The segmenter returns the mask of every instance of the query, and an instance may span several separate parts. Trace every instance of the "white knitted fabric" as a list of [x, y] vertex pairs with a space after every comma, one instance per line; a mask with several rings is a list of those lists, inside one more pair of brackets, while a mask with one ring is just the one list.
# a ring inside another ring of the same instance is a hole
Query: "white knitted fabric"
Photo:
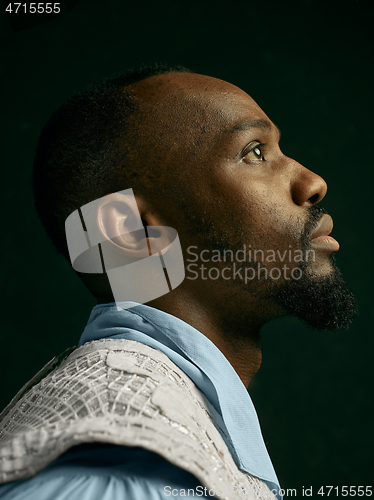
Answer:
[[[172, 463], [194, 474], [203, 486], [216, 492], [216, 497], [223, 500], [256, 499], [266, 500], [275, 498], [263, 481], [238, 469], [225, 443], [216, 428], [207, 410], [203, 395], [189, 378], [163, 353], [137, 342], [126, 340], [107, 339], [88, 343], [76, 350], [56, 368], [34, 386], [23, 388], [0, 416], [0, 483], [33, 476], [74, 445], [90, 442], [102, 442], [130, 446], [139, 446], [159, 454]], [[35, 377], [29, 386], [44, 374], [45, 370]]]

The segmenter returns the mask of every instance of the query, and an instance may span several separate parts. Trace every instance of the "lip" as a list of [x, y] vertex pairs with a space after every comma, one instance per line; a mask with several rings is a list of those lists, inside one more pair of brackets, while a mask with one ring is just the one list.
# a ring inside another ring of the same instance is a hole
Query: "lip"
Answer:
[[325, 250], [332, 252], [339, 250], [339, 244], [333, 237], [329, 236], [332, 231], [333, 227], [333, 221], [331, 216], [327, 214], [324, 214], [320, 222], [316, 228], [313, 232], [311, 236], [311, 240], [312, 246], [320, 249]]

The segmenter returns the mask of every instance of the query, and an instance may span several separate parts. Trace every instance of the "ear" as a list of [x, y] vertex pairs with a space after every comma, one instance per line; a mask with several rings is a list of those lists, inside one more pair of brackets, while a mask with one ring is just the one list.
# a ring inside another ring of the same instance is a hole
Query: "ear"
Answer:
[[177, 233], [173, 228], [161, 225], [161, 221], [150, 209], [145, 201], [139, 197], [135, 198], [132, 192], [113, 193], [100, 200], [97, 207], [97, 226], [101, 239], [105, 238], [101, 245], [104, 267], [107, 273], [113, 295], [118, 309], [125, 309], [139, 303], [146, 303], [166, 294], [181, 283], [185, 277], [184, 272], [183, 257]]
[[147, 204], [143, 198], [134, 196], [133, 191], [130, 189], [125, 191], [110, 194], [98, 200], [96, 211], [96, 226], [98, 230], [98, 238], [101, 242], [101, 247], [105, 268], [107, 270], [119, 267], [155, 254], [161, 254], [167, 251], [171, 243], [175, 238], [175, 232], [170, 228], [161, 225], [161, 222], [155, 214], [151, 212]]
[[135, 198], [132, 188], [124, 191], [110, 194], [83, 206], [68, 217], [65, 225], [70, 257], [75, 270], [86, 273], [98, 273], [107, 272], [110, 284], [116, 303], [123, 303], [120, 308], [132, 307], [129, 302], [146, 303], [167, 293], [181, 283], [184, 278], [183, 256], [177, 232], [172, 228], [161, 225], [162, 221], [153, 213], [147, 203], [140, 197]]
[[[103, 251], [105, 247], [107, 266], [112, 267], [120, 256], [122, 266], [125, 259], [138, 259], [149, 255], [145, 232], [133, 191], [129, 189], [121, 192], [110, 194], [86, 204], [71, 214], [66, 220], [65, 225], [68, 248], [73, 268], [79, 272], [88, 273], [101, 273], [105, 272], [103, 256]], [[116, 251], [120, 253], [116, 259]]]
[[[111, 268], [149, 256], [146, 234], [136, 200], [132, 190], [127, 190], [121, 192], [113, 193], [102, 198], [98, 202], [96, 209], [96, 226], [106, 268]], [[117, 262], [119, 258], [121, 262]]]

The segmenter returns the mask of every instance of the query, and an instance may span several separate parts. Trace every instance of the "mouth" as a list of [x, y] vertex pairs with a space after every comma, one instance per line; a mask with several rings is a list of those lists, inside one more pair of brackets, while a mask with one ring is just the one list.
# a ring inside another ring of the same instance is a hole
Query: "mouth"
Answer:
[[313, 248], [317, 248], [321, 250], [325, 250], [331, 252], [335, 252], [339, 250], [339, 243], [335, 239], [330, 236], [330, 234], [333, 228], [333, 221], [330, 215], [324, 214], [320, 222], [313, 232], [311, 236], [311, 243]]

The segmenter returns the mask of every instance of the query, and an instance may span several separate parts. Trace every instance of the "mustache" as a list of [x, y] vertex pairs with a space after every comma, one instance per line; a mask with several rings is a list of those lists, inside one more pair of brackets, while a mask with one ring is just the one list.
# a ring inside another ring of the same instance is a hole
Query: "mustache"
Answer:
[[322, 207], [313, 205], [312, 207], [307, 208], [308, 215], [307, 213], [307, 218], [301, 238], [303, 246], [310, 246], [311, 242], [310, 240], [310, 236], [312, 232], [318, 224], [324, 214], [328, 214], [328, 211]]

